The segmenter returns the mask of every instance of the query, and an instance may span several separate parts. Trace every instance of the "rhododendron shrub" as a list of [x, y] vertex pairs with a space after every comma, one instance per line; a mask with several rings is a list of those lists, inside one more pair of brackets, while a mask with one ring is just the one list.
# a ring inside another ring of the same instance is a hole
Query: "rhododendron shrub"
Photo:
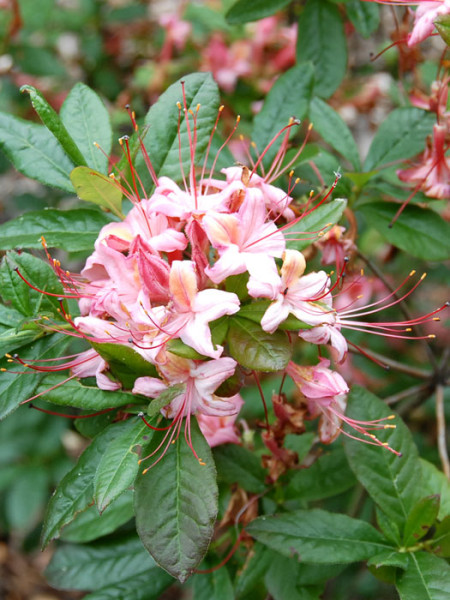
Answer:
[[[35, 86], [23, 86], [42, 125], [0, 113], [0, 145], [18, 171], [73, 198], [72, 207], [30, 211], [0, 226], [0, 246], [5, 252], [0, 269], [0, 341], [2, 349], [0, 415], [6, 423], [35, 418], [74, 423], [69, 432], [80, 443], [75, 464], [67, 465], [46, 510], [41, 537], [42, 546], [55, 548], [45, 575], [53, 587], [89, 591], [88, 598], [156, 599], [175, 584], [180, 598], [191, 585], [194, 598], [324, 598], [326, 582], [350, 564], [363, 562], [379, 581], [395, 585], [402, 600], [443, 599], [448, 591], [450, 473], [445, 441], [444, 389], [449, 359], [441, 341], [448, 304], [438, 288], [430, 288], [422, 264], [430, 263], [431, 277], [450, 253], [445, 207], [408, 203], [430, 198], [448, 199], [447, 76], [438, 75], [430, 96], [411, 91], [411, 106], [393, 109], [376, 133], [363, 163], [351, 131], [327, 101], [345, 76], [346, 54], [343, 14], [333, 2], [311, 0], [301, 7], [296, 65], [277, 78], [250, 126], [220, 101], [219, 84], [231, 94], [239, 77], [251, 71], [251, 62], [241, 68], [219, 34], [204, 57], [211, 61], [226, 56], [212, 73], [194, 72], [171, 84], [141, 119], [127, 104], [128, 134], [115, 140], [106, 106], [92, 88], [78, 82], [69, 92], [58, 115]], [[410, 410], [435, 395], [437, 451], [427, 450], [427, 459], [439, 458], [443, 472], [420, 456], [408, 423]], [[269, 15], [289, 2], [255, 4], [240, 0], [229, 9], [228, 22], [260, 20], [251, 47], [263, 51], [277, 20]], [[166, 62], [185, 45], [191, 30], [175, 15], [160, 18], [167, 32], [162, 59]], [[366, 30], [375, 12], [363, 2], [348, 2], [347, 15], [353, 25]], [[313, 55], [307, 41], [313, 24], [323, 32], [335, 25], [333, 41]], [[403, 257], [392, 270], [385, 240], [391, 254]], [[412, 158], [416, 164], [398, 170], [398, 163]], [[401, 190], [395, 202], [384, 197], [393, 190]], [[397, 176], [415, 188], [399, 187]], [[319, 76], [332, 65], [328, 80]]]

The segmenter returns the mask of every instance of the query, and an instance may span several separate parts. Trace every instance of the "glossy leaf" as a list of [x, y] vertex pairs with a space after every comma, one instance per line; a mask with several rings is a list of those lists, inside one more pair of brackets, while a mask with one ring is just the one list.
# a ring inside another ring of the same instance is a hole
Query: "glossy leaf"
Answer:
[[248, 320], [236, 317], [230, 318], [230, 326], [228, 334], [228, 342], [230, 354], [242, 367], [254, 370], [269, 372], [282, 370], [286, 367], [290, 359], [292, 351], [287, 335], [281, 331], [277, 331], [273, 334], [266, 333], [258, 324]]
[[[418, 460], [417, 451], [412, 439], [411, 432], [397, 415], [394, 421], [388, 421], [397, 428], [377, 431], [377, 438], [382, 442], [387, 442], [392, 448], [401, 453], [401, 457], [380, 446], [371, 445], [349, 438], [345, 438], [345, 446], [350, 465], [359, 480], [373, 499], [380, 507], [398, 526], [401, 532], [412, 508], [421, 495], [420, 472], [420, 464]], [[346, 414], [349, 418], [367, 421], [384, 418], [393, 413], [386, 404], [365, 389], [358, 387], [354, 387], [349, 395]]]
[[67, 473], [58, 486], [48, 505], [42, 532], [42, 546], [45, 547], [52, 540], [58, 537], [62, 528], [74, 520], [79, 513], [87, 509], [93, 502], [94, 491], [93, 482], [97, 467], [108, 444], [122, 431], [124, 424], [120, 423], [110, 426], [97, 435], [80, 457], [76, 465]]
[[235, 586], [236, 598], [246, 597], [260, 582], [269, 568], [273, 557], [273, 551], [266, 546], [258, 542], [255, 542], [251, 551], [247, 554], [245, 562], [242, 568], [238, 571]]
[[[182, 582], [186, 580], [203, 557], [209, 545], [218, 508], [217, 501], [218, 496], [215, 467], [210, 448], [200, 431], [195, 420], [191, 417], [191, 432], [192, 446], [204, 464], [200, 464], [187, 444], [183, 434], [179, 435], [175, 443], [171, 444], [163, 458], [145, 473], [138, 476], [135, 487], [135, 505], [137, 530], [144, 545], [159, 565]], [[155, 444], [163, 437], [154, 435]], [[148, 460], [155, 461], [155, 456]]]
[[[60, 115], [62, 122], [84, 157], [88, 166], [103, 173], [108, 173], [108, 161], [107, 156], [111, 153], [112, 141], [112, 132], [108, 113], [103, 103], [97, 94], [83, 83], [77, 83], [68, 94], [61, 108]], [[93, 144], [98, 143], [103, 152]]]
[[436, 466], [429, 462], [421, 458], [419, 460], [421, 467], [422, 488], [421, 491], [423, 496], [439, 494], [440, 500], [440, 507], [437, 519], [442, 520], [448, 515], [450, 515], [450, 483], [443, 472], [436, 468]]
[[136, 451], [136, 446], [141, 443], [148, 444], [148, 439], [144, 440], [144, 435], [151, 439], [152, 432], [140, 418], [128, 420], [121, 433], [107, 445], [96, 471], [94, 481], [94, 496], [98, 507], [101, 512], [112, 502], [133, 484], [139, 469], [138, 461], [139, 457]]
[[374, 566], [375, 568], [379, 568], [385, 566], [391, 566], [396, 567], [403, 570], [407, 568], [409, 563], [409, 558], [407, 553], [402, 553], [395, 551], [393, 548], [392, 550], [383, 552], [372, 557], [368, 561], [368, 566]]
[[293, 553], [297, 554], [301, 562], [323, 564], [345, 563], [365, 560], [378, 553], [392, 548], [382, 535], [366, 522], [341, 514], [331, 513], [318, 509], [312, 510], [299, 510], [267, 517], [259, 517], [246, 527], [246, 531], [254, 538], [280, 553], [290, 557]]
[[293, 473], [286, 489], [286, 497], [290, 499], [297, 499], [301, 501], [312, 501], [334, 496], [343, 492], [352, 487], [356, 482], [354, 474], [350, 469], [345, 455], [342, 448], [338, 447], [326, 451], [308, 468]]
[[450, 224], [434, 211], [416, 206], [407, 206], [392, 227], [388, 227], [399, 208], [398, 204], [378, 202], [364, 205], [360, 209], [368, 223], [379, 231], [390, 243], [416, 257], [432, 261], [447, 260], [450, 256]]
[[450, 515], [448, 515], [439, 523], [436, 526], [432, 541], [432, 548], [434, 553], [439, 556], [449, 558], [450, 556]]
[[292, 0], [237, 0], [231, 7], [226, 14], [226, 20], [231, 24], [239, 24], [258, 20], [269, 16], [282, 9], [289, 4]]
[[86, 543], [112, 533], [128, 521], [134, 516], [133, 495], [133, 491], [129, 490], [120, 496], [102, 512], [101, 516], [96, 505], [90, 506], [84, 511], [77, 515], [77, 517], [63, 529], [60, 536], [62, 540], [69, 542], [82, 543]]
[[233, 444], [226, 444], [216, 447], [213, 452], [219, 479], [229, 484], [237, 483], [245, 490], [252, 493], [262, 493], [266, 487], [264, 482], [266, 475], [266, 471], [262, 468], [260, 459], [254, 454], [244, 447]]
[[[287, 229], [286, 244], [287, 248], [300, 251], [311, 245], [312, 241], [320, 239], [318, 233], [327, 231], [327, 227], [338, 223], [342, 216], [347, 205], [346, 199], [337, 199], [320, 206], [312, 212]], [[316, 233], [318, 238], [311, 237], [311, 233]]]
[[33, 107], [46, 127], [56, 138], [72, 162], [76, 165], [86, 165], [85, 159], [61, 120], [61, 119], [54, 109], [48, 104], [41, 92], [32, 86], [28, 85], [23, 85], [19, 91], [28, 93]]
[[44, 126], [22, 120], [4, 113], [0, 113], [0, 147], [19, 172], [44, 184], [73, 192], [73, 188], [69, 175], [74, 166], [55, 137]]
[[450, 567], [446, 561], [435, 556], [422, 552], [410, 553], [410, 563], [408, 569], [397, 578], [396, 585], [401, 600], [448, 600], [450, 573]]
[[380, 22], [380, 7], [376, 4], [358, 0], [348, 0], [345, 5], [347, 15], [357, 31], [365, 38], [367, 38], [376, 31]]
[[433, 114], [414, 107], [396, 109], [391, 112], [379, 127], [370, 147], [364, 166], [364, 171], [370, 171], [376, 168], [380, 169], [384, 166], [395, 161], [407, 159], [423, 151], [426, 137], [431, 133], [435, 118]]
[[83, 600], [122, 600], [126, 597], [126, 600], [160, 600], [162, 596], [162, 592], [172, 585], [173, 579], [161, 569], [155, 565], [154, 567], [129, 578], [123, 579], [116, 583], [102, 588], [92, 593], [85, 596]]
[[12, 328], [1, 332], [0, 335], [0, 356], [9, 353], [42, 337], [43, 333], [40, 329], [22, 329]]
[[[182, 172], [180, 163], [178, 129], [179, 112], [177, 102], [183, 103], [183, 94], [181, 81], [184, 81], [187, 109], [195, 111], [198, 104], [200, 104], [197, 120], [197, 140], [196, 159], [199, 160], [205, 150], [216, 119], [219, 106], [219, 95], [217, 86], [210, 73], [193, 73], [174, 83], [160, 96], [158, 100], [150, 109], [145, 118], [145, 123], [150, 129], [149, 134], [145, 138], [145, 145], [157, 176], [165, 175], [176, 180], [182, 180]], [[180, 126], [181, 163], [184, 174], [189, 172], [191, 156], [188, 131], [184, 118]], [[138, 154], [136, 162], [143, 173], [147, 171], [142, 156]], [[147, 172], [146, 182], [150, 179]]]
[[119, 380], [126, 389], [132, 389], [135, 381], [138, 377], [145, 376], [157, 377], [158, 375], [154, 365], [147, 361], [131, 347], [113, 343], [91, 343], [94, 348], [108, 364], [110, 372]]
[[[257, 300], [247, 304], [242, 305], [236, 316], [246, 319], [259, 324], [267, 309], [271, 305], [271, 300]], [[291, 315], [278, 326], [278, 330], [297, 331], [300, 329], [310, 329], [310, 326], [297, 319], [292, 315]]]
[[[278, 78], [267, 95], [261, 110], [255, 117], [251, 137], [261, 154], [280, 130], [288, 124], [291, 117], [302, 119], [307, 115], [312, 92], [314, 77], [313, 67], [309, 64], [294, 66]], [[283, 135], [268, 149], [263, 161], [265, 165], [270, 165], [284, 136]], [[291, 134], [295, 133], [298, 128], [292, 127]]]
[[337, 112], [320, 98], [316, 97], [311, 101], [310, 108], [309, 117], [314, 127], [314, 130], [318, 132], [322, 138], [351, 163], [355, 170], [360, 170], [360, 165], [359, 152], [351, 132], [346, 124]]
[[172, 581], [167, 575], [157, 568], [152, 559], [144, 549], [138, 537], [129, 535], [113, 541], [109, 540], [86, 545], [67, 544], [59, 547], [54, 554], [45, 574], [51, 585], [60, 588], [83, 590], [96, 590], [126, 582], [144, 573], [149, 572], [156, 578], [158, 573], [163, 574], [167, 582]]
[[406, 547], [415, 546], [420, 539], [424, 537], [435, 522], [439, 511], [440, 500], [438, 495], [433, 495], [419, 500], [412, 509], [406, 521], [403, 540], [403, 545]]
[[108, 210], [120, 218], [124, 218], [121, 211], [122, 197], [122, 192], [112, 180], [99, 172], [88, 167], [81, 166], [74, 169], [70, 174], [70, 178], [78, 196], [82, 200], [96, 204]]
[[221, 568], [210, 573], [200, 574], [196, 574], [193, 579], [193, 597], [197, 600], [234, 600], [235, 597], [231, 580], [228, 570], [224, 567]]
[[[39, 383], [43, 376], [43, 374], [36, 371], [24, 375], [5, 372], [1, 374], [0, 385], [0, 419], [2, 419], [17, 409], [20, 404], [33, 396]], [[20, 350], [20, 357], [24, 360], [31, 359], [35, 360], [53, 358], [62, 354], [67, 345], [68, 340], [65, 336], [58, 334], [54, 334], [40, 339], [28, 346]], [[0, 361], [0, 367], [15, 370], [14, 365], [7, 363], [6, 358]]]
[[41, 236], [44, 236], [48, 247], [57, 247], [70, 252], [92, 250], [100, 229], [110, 221], [106, 214], [94, 210], [78, 209], [63, 211], [56, 208], [42, 211], [31, 211], [0, 225], [0, 249], [4, 250], [16, 248], [42, 248]]
[[299, 63], [311, 61], [314, 67], [315, 79], [314, 93], [320, 97], [327, 98], [333, 94], [345, 76], [347, 65], [347, 46], [343, 23], [338, 8], [326, 0], [309, 0], [301, 14], [300, 13], [297, 43], [297, 59]]

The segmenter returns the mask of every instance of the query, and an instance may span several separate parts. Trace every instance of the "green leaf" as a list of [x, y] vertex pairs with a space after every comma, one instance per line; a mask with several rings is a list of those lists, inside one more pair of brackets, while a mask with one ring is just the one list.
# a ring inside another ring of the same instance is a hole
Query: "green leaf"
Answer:
[[419, 540], [423, 538], [436, 521], [440, 505], [440, 500], [438, 495], [435, 495], [420, 499], [412, 509], [406, 521], [403, 539], [403, 545], [407, 548], [411, 546], [415, 546]]
[[[219, 97], [218, 88], [210, 73], [195, 73], [187, 76], [173, 84], [161, 95], [159, 99], [150, 109], [145, 118], [145, 123], [149, 128], [149, 132], [145, 139], [145, 145], [157, 176], [165, 175], [176, 180], [182, 180], [182, 173], [180, 163], [178, 128], [179, 113], [177, 102], [182, 104], [183, 96], [181, 81], [184, 81], [187, 109], [195, 111], [198, 104], [200, 104], [197, 120], [197, 136], [196, 161], [198, 161], [207, 147], [208, 141], [216, 119], [219, 106]], [[188, 131], [184, 118], [180, 126], [181, 163], [184, 173], [188, 174], [191, 163], [191, 154]], [[138, 154], [136, 164], [144, 174], [147, 170], [142, 155]], [[146, 182], [150, 179], [147, 175]], [[192, 119], [190, 125], [192, 131]]]
[[408, 569], [404, 572], [400, 574], [396, 582], [397, 590], [400, 596], [401, 600], [448, 600], [450, 573], [450, 567], [445, 560], [423, 552], [410, 554], [410, 563]]
[[348, 517], [342, 514], [331, 513], [318, 509], [311, 510], [299, 510], [288, 513], [278, 514], [268, 517], [260, 517], [256, 519], [245, 528], [248, 533], [264, 544], [286, 556], [290, 557], [295, 553], [303, 563], [331, 564], [338, 563], [348, 563], [367, 559], [374, 555], [392, 548], [382, 535], [366, 522]]
[[444, 557], [450, 557], [450, 515], [449, 515], [443, 519], [443, 521], [437, 524], [435, 530], [432, 541], [431, 542], [434, 553], [439, 556]]
[[[236, 598], [246, 598], [260, 582], [269, 568], [273, 558], [273, 551], [257, 541], [252, 547], [251, 552], [247, 553], [246, 560], [242, 568], [238, 570], [235, 588]], [[252, 598], [252, 596], [247, 597]]]
[[[195, 419], [191, 419], [191, 439], [193, 448], [204, 464], [200, 464], [184, 439], [184, 435], [180, 434], [174, 444], [170, 444], [163, 458], [151, 467], [147, 473], [138, 476], [135, 487], [136, 524], [139, 535], [144, 545], [159, 565], [183, 583], [203, 557], [207, 549], [213, 533], [213, 528], [218, 508], [218, 496], [215, 467], [210, 448], [200, 431]], [[153, 437], [161, 441], [162, 435]]]
[[110, 372], [121, 382], [125, 389], [132, 389], [135, 381], [138, 377], [145, 376], [157, 377], [158, 374], [154, 365], [147, 361], [131, 347], [126, 346], [114, 343], [92, 343], [93, 347], [108, 364]]
[[125, 600], [160, 600], [164, 591], [173, 584], [173, 579], [161, 569], [155, 565], [154, 567], [136, 575], [131, 576], [130, 578], [122, 579], [118, 582], [86, 595], [83, 600]]
[[431, 133], [435, 118], [433, 114], [414, 107], [399, 108], [392, 111], [379, 127], [370, 147], [364, 166], [364, 171], [371, 171], [377, 168], [379, 169], [392, 162], [409, 158], [421, 152], [424, 148], [426, 136]]
[[[151, 574], [157, 581], [159, 574], [163, 576], [166, 584], [173, 583], [172, 579], [161, 570], [157, 568], [154, 562], [145, 550], [136, 535], [85, 545], [66, 544], [57, 548], [45, 573], [46, 577], [52, 586], [60, 588], [83, 590], [100, 590], [107, 587], [124, 584], [145, 573]], [[129, 599], [128, 595], [123, 596], [104, 596], [108, 598]]]
[[352, 134], [346, 124], [335, 110], [318, 97], [314, 97], [310, 105], [309, 117], [316, 131], [320, 134], [322, 138], [352, 164], [355, 170], [360, 170], [360, 165], [359, 152]]
[[122, 197], [122, 193], [113, 180], [88, 167], [81, 166], [76, 168], [71, 172], [70, 178], [78, 196], [82, 200], [96, 204], [108, 210], [120, 218], [125, 218], [121, 211]]
[[294, 558], [288, 559], [280, 554], [272, 551], [270, 564], [269, 564], [264, 578], [269, 594], [276, 600], [320, 600], [323, 594], [325, 581], [337, 574], [343, 567], [329, 566], [309, 565], [301, 564]]
[[186, 390], [186, 384], [176, 384], [169, 387], [163, 391], [155, 398], [148, 404], [147, 414], [151, 417], [155, 416], [159, 414], [161, 409], [166, 406], [174, 399]]
[[48, 505], [42, 532], [42, 547], [47, 546], [50, 541], [58, 537], [62, 528], [74, 520], [79, 513], [87, 509], [93, 502], [94, 489], [93, 482], [97, 467], [107, 446], [123, 429], [125, 423], [117, 423], [111, 425], [98, 434], [80, 457], [76, 465], [67, 473], [58, 486]]
[[97, 506], [93, 505], [77, 515], [75, 519], [64, 528], [61, 533], [61, 539], [68, 542], [85, 543], [97, 539], [113, 532], [128, 521], [134, 516], [133, 493], [131, 490], [127, 490], [105, 509], [100, 516]]
[[446, 14], [447, 15], [443, 14], [438, 16], [434, 22], [434, 24], [444, 42], [450, 47], [450, 15]]
[[[87, 165], [100, 172], [107, 173], [108, 167], [108, 156], [111, 152], [112, 142], [112, 132], [108, 113], [103, 103], [96, 93], [83, 83], [77, 83], [68, 94], [61, 108], [60, 115], [62, 122], [84, 157]], [[98, 143], [103, 152], [93, 145]]]
[[432, 210], [413, 205], [407, 206], [392, 227], [389, 226], [399, 207], [399, 204], [380, 202], [362, 205], [360, 209], [368, 223], [380, 232], [390, 243], [414, 256], [425, 260], [438, 261], [445, 260], [450, 257], [450, 224], [442, 219], [437, 213]]
[[[271, 302], [270, 300], [257, 300], [247, 304], [242, 305], [239, 311], [235, 316], [247, 319], [251, 321], [259, 324]], [[312, 327], [299, 320], [292, 315], [289, 315], [278, 327], [279, 330], [286, 331], [297, 331], [300, 329], [309, 329]]]
[[19, 477], [15, 478], [9, 485], [4, 501], [4, 508], [5, 514], [9, 527], [19, 531], [24, 532], [35, 526], [46, 503], [49, 491], [49, 475], [44, 468], [40, 468], [36, 465], [24, 467]]
[[292, 0], [237, 0], [226, 13], [226, 19], [229, 24], [239, 24], [259, 20], [271, 15], [287, 6]]
[[368, 566], [373, 566], [377, 569], [384, 566], [391, 566], [399, 568], [404, 570], [408, 567], [409, 561], [408, 554], [398, 552], [392, 549], [392, 550], [383, 552], [372, 557], [368, 561]]
[[213, 452], [219, 479], [229, 484], [238, 483], [240, 487], [249, 492], [257, 494], [265, 490], [265, 483], [266, 471], [262, 468], [260, 459], [256, 455], [245, 448], [234, 444], [225, 444], [215, 448]]
[[357, 31], [365, 38], [370, 37], [378, 28], [380, 21], [380, 7], [376, 4], [358, 0], [348, 0], [345, 4], [347, 15]]
[[440, 498], [440, 508], [438, 518], [440, 520], [444, 519], [447, 515], [450, 515], [450, 482], [442, 471], [438, 470], [435, 465], [421, 458], [419, 460], [421, 466], [422, 476], [422, 486], [421, 491], [424, 496], [428, 495], [439, 494]]
[[56, 297], [48, 296], [33, 289], [21, 279], [15, 269], [18, 268], [23, 277], [32, 285], [40, 290], [54, 294], [63, 294], [63, 288], [58, 278], [49, 264], [27, 253], [8, 252], [2, 261], [0, 268], [0, 292], [5, 302], [9, 302], [13, 308], [19, 311], [25, 316], [37, 316], [39, 311], [48, 311], [56, 315], [60, 306]]
[[[272, 87], [265, 100], [261, 111], [255, 116], [251, 136], [261, 154], [280, 130], [287, 125], [292, 117], [303, 119], [307, 114], [313, 86], [314, 74], [311, 64], [304, 64], [293, 67], [279, 77]], [[267, 151], [263, 162], [267, 167], [272, 162], [283, 138], [282, 135]], [[292, 136], [295, 132], [296, 128], [291, 129]]]
[[286, 489], [286, 497], [289, 499], [298, 499], [302, 501], [312, 501], [334, 496], [343, 492], [355, 485], [356, 481], [352, 471], [350, 469], [342, 447], [337, 448], [323, 453], [309, 468], [300, 470], [292, 475], [288, 486]]
[[[313, 232], [326, 231], [326, 226], [335, 224], [340, 220], [347, 205], [346, 199], [337, 199], [318, 207], [314, 211], [291, 226], [287, 229], [286, 244], [287, 248], [291, 249], [295, 249], [300, 251], [311, 245], [312, 241], [311, 235], [306, 239], [294, 239], [297, 237], [301, 238], [303, 234]], [[321, 239], [317, 236], [317, 240]]]
[[[345, 438], [345, 447], [350, 465], [359, 480], [386, 515], [390, 518], [403, 530], [405, 523], [412, 508], [421, 495], [420, 471], [421, 471], [416, 448], [409, 430], [397, 415], [394, 421], [389, 421], [390, 424], [395, 424], [396, 428], [378, 431], [376, 436], [380, 441], [389, 443], [390, 447], [401, 453], [399, 457], [385, 448], [369, 444], [349, 438]], [[358, 387], [354, 387], [349, 395], [346, 414], [349, 418], [364, 421], [369, 421], [388, 417], [392, 412], [386, 404], [365, 389]]]
[[260, 325], [249, 320], [236, 317], [230, 318], [230, 326], [228, 334], [228, 342], [230, 354], [239, 364], [245, 368], [259, 371], [272, 372], [284, 369], [287, 365], [290, 359], [292, 352], [291, 346], [288, 338], [285, 332], [276, 331], [273, 335], [263, 331]]
[[31, 330], [19, 330], [16, 328], [12, 328], [4, 331], [0, 334], [0, 356], [10, 352], [30, 343], [37, 339], [39, 339], [43, 334], [42, 330], [37, 329]]
[[110, 221], [106, 214], [94, 210], [78, 209], [64, 211], [57, 209], [48, 209], [48, 210], [28, 212], [17, 218], [0, 225], [0, 249], [4, 250], [16, 248], [42, 248], [41, 236], [44, 236], [48, 247], [57, 247], [70, 252], [92, 250], [100, 229]]
[[[22, 375], [6, 372], [2, 374], [0, 381], [0, 420], [17, 409], [20, 404], [32, 396], [44, 374], [35, 371], [31, 372]], [[58, 334], [53, 335], [42, 338], [21, 350], [20, 355], [21, 359], [25, 360], [30, 359], [35, 360], [53, 358], [60, 355], [65, 348], [69, 340], [65, 336]], [[0, 363], [1, 368], [10, 368], [11, 364], [8, 363], [3, 359]]]
[[[98, 508], [101, 512], [122, 493], [133, 484], [139, 469], [138, 461], [139, 457], [135, 449], [136, 445], [143, 442], [144, 435], [151, 438], [152, 432], [141, 419], [130, 419], [124, 427], [120, 435], [110, 442], [106, 448], [97, 469], [94, 480], [94, 495]], [[147, 438], [145, 445], [149, 444]]]
[[221, 568], [210, 573], [200, 574], [196, 574], [193, 578], [193, 597], [196, 600], [235, 600], [232, 582], [228, 570], [224, 567]]
[[[95, 385], [87, 385], [75, 379], [72, 379], [63, 385], [47, 392], [43, 397], [44, 400], [63, 406], [68, 406], [85, 410], [96, 411], [128, 405], [142, 402], [143, 398], [137, 395], [122, 391], [113, 391], [101, 390]], [[53, 374], [47, 376], [40, 384], [37, 390], [40, 393], [60, 383], [66, 379], [67, 375], [61, 375]]]
[[69, 176], [74, 166], [55, 137], [43, 126], [26, 121], [0, 112], [0, 147], [19, 172], [46, 185], [53, 186], [67, 191], [74, 192]]
[[16, 327], [20, 325], [23, 321], [23, 316], [20, 312], [13, 308], [9, 306], [1, 305], [0, 303], [0, 324], [12, 327]]
[[47, 102], [41, 92], [32, 86], [28, 85], [24, 85], [19, 89], [23, 93], [25, 92], [29, 94], [33, 107], [46, 127], [56, 138], [72, 162], [76, 165], [86, 165], [85, 159], [56, 112]]
[[345, 75], [347, 64], [347, 46], [343, 23], [338, 8], [326, 0], [309, 0], [300, 16], [297, 43], [297, 59], [300, 63], [310, 61], [314, 64], [315, 82], [314, 91], [316, 95], [327, 98], [337, 89]]

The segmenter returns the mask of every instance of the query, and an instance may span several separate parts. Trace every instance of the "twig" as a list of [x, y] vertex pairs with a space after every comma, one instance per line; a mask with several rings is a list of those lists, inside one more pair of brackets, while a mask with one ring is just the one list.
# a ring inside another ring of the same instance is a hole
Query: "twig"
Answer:
[[[365, 354], [367, 354], [369, 358], [372, 357], [377, 360], [395, 370], [415, 377], [421, 379], [429, 379], [433, 376], [432, 372], [399, 362], [380, 354], [368, 349], [364, 349]], [[349, 351], [358, 354], [357, 349], [350, 348]]]
[[448, 480], [450, 480], [450, 464], [446, 442], [446, 430], [444, 406], [444, 388], [442, 384], [438, 384], [436, 387], [436, 407], [437, 429], [437, 438], [439, 454], [442, 465], [443, 471]]
[[388, 405], [392, 405], [397, 403], [409, 397], [425, 391], [425, 390], [429, 389], [429, 383], [421, 383], [403, 390], [384, 399], [384, 402]]

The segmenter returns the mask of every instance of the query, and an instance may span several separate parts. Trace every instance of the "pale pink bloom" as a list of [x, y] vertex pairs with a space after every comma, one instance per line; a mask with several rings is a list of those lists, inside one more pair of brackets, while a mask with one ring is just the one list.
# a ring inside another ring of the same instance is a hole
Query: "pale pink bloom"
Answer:
[[218, 213], [205, 215], [202, 224], [213, 247], [218, 250], [220, 257], [213, 266], [206, 269], [206, 273], [214, 283], [219, 283], [229, 276], [249, 271], [251, 277], [263, 282], [268, 272], [273, 266], [273, 257], [281, 257], [285, 247], [285, 240], [283, 234], [272, 221], [266, 221], [266, 211], [265, 206], [251, 197], [247, 197], [236, 214], [226, 214]]
[[154, 398], [170, 387], [181, 384], [180, 392], [161, 412], [167, 418], [179, 420], [186, 416], [199, 413], [211, 416], [222, 417], [237, 414], [240, 407], [232, 398], [217, 397], [214, 393], [223, 382], [234, 374], [237, 362], [229, 357], [225, 357], [203, 362], [190, 360], [168, 353], [168, 359], [164, 365], [160, 365], [158, 369], [163, 379], [152, 377], [141, 377], [135, 380], [133, 392]]
[[172, 57], [174, 48], [179, 52], [183, 50], [191, 33], [192, 27], [191, 23], [182, 20], [177, 13], [162, 15], [159, 19], [159, 24], [164, 28], [166, 36], [160, 53], [159, 60], [161, 61], [170, 60]]
[[439, 123], [442, 124], [442, 120], [444, 121], [450, 118], [450, 114], [447, 110], [447, 108], [450, 76], [447, 76], [442, 79], [434, 81], [431, 85], [431, 92], [429, 96], [417, 91], [413, 92], [410, 96], [410, 100], [411, 104], [419, 108], [436, 113]]
[[197, 419], [199, 426], [209, 445], [213, 447], [227, 443], [232, 443], [239, 444], [240, 438], [236, 430], [235, 423], [239, 411], [244, 403], [239, 393], [227, 399], [235, 405], [236, 410], [236, 414], [225, 416], [212, 416], [201, 413], [197, 413]]
[[190, 261], [174, 261], [171, 266], [169, 282], [170, 293], [173, 305], [173, 315], [165, 329], [171, 332], [174, 337], [180, 337], [183, 342], [198, 351], [200, 354], [214, 358], [218, 358], [224, 350], [222, 346], [213, 347], [209, 323], [225, 315], [233, 314], [239, 310], [240, 303], [236, 294], [214, 289], [206, 289], [198, 292], [198, 286], [194, 263]]
[[231, 93], [234, 89], [239, 77], [252, 75], [252, 49], [250, 43], [246, 40], [239, 40], [229, 45], [226, 44], [221, 34], [217, 34], [212, 37], [207, 46], [203, 49], [202, 54], [203, 63], [202, 70], [210, 70], [219, 86], [227, 92]]
[[267, 297], [268, 292], [274, 291], [272, 298], [274, 302], [268, 307], [261, 321], [261, 328], [272, 334], [282, 322], [291, 314], [308, 325], [320, 325], [324, 323], [335, 323], [334, 311], [330, 310], [319, 303], [329, 302], [331, 297], [328, 292], [328, 275], [323, 271], [302, 276], [306, 266], [305, 259], [300, 252], [293, 250], [285, 250], [283, 257], [283, 264], [281, 270], [281, 277], [272, 271], [268, 273], [266, 281], [261, 283], [254, 281], [249, 282], [249, 293], [255, 297]]
[[342, 363], [346, 358], [348, 350], [347, 342], [340, 330], [340, 326], [337, 322], [336, 324], [323, 324], [315, 326], [308, 330], [299, 330], [299, 337], [308, 342], [319, 345], [330, 344], [333, 357], [338, 363]]
[[322, 443], [331, 443], [341, 431], [341, 425], [344, 415], [346, 404], [346, 395], [350, 391], [342, 376], [328, 368], [330, 363], [327, 359], [320, 359], [319, 364], [313, 367], [305, 367], [299, 366], [292, 362], [288, 364], [286, 371], [306, 399], [310, 418], [321, 417], [319, 425], [319, 435]]
[[120, 383], [109, 378], [106, 373], [109, 367], [106, 361], [93, 349], [89, 349], [78, 356], [77, 361], [79, 364], [71, 367], [72, 374], [79, 378], [96, 377], [96, 382], [98, 387], [103, 390], [112, 391], [117, 390], [122, 387]]
[[321, 264], [323, 265], [336, 264], [337, 271], [340, 272], [344, 264], [344, 260], [347, 255], [354, 247], [353, 241], [347, 238], [343, 237], [346, 228], [335, 224], [315, 244], [322, 252]]
[[420, 189], [429, 197], [442, 199], [446, 199], [450, 198], [450, 156], [446, 156], [446, 144], [447, 126], [435, 124], [433, 130], [432, 146], [428, 145], [422, 157], [420, 165], [412, 168], [398, 170], [397, 174], [400, 180], [420, 184]]

